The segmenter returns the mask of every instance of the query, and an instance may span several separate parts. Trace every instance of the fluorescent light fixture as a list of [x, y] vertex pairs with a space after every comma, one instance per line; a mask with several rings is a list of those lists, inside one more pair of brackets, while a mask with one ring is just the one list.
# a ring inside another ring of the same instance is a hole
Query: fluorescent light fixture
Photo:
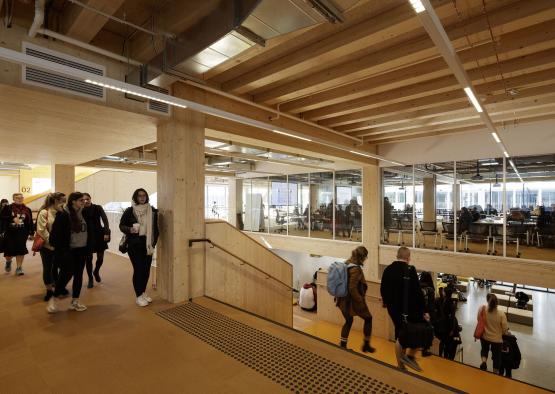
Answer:
[[509, 158], [510, 157], [507, 151], [505, 151], [503, 152], [506, 158]]
[[464, 90], [471, 102], [474, 106], [476, 108], [477, 112], [481, 113], [484, 111], [483, 110], [474, 93], [470, 87], [465, 87]]
[[491, 133], [494, 139], [497, 143], [500, 143], [501, 142], [499, 137], [497, 133], [495, 132], [493, 132]]
[[426, 10], [421, 0], [409, 0], [410, 3], [416, 13], [420, 13]]
[[371, 155], [360, 152], [354, 151], [355, 150], [350, 150], [350, 153], [356, 154], [358, 155], [367, 157], [372, 158], [372, 156]]
[[187, 108], [187, 106], [178, 103], [174, 101], [162, 99], [146, 94], [141, 93], [131, 90], [120, 88], [120, 87], [96, 81], [95, 80], [85, 79], [84, 82], [103, 87], [109, 89], [140, 97], [170, 105], [182, 108]]
[[279, 134], [295, 138], [306, 141], [311, 142], [313, 141], [311, 139], [299, 136], [285, 132], [277, 130], [271, 130], [274, 132], [278, 134]]

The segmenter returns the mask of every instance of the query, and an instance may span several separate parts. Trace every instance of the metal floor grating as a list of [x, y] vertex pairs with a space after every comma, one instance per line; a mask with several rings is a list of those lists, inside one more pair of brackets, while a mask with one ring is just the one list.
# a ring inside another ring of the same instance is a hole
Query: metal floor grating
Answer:
[[403, 393], [403, 391], [373, 378], [304, 349], [197, 304], [191, 302], [158, 313], [158, 315], [231, 357], [260, 373], [275, 382], [296, 393]]

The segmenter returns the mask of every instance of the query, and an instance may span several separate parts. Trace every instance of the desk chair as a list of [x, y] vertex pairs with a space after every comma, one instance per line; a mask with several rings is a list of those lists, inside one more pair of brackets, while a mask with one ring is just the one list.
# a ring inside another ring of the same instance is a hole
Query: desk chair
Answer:
[[400, 241], [399, 245], [404, 245], [404, 234], [408, 234], [407, 233], [412, 235], [413, 231], [413, 222], [411, 221], [405, 220], [401, 220], [400, 222], [399, 233]]
[[[424, 247], [426, 246], [425, 241], [425, 236], [428, 235], [433, 235], [434, 237], [434, 249], [437, 249], [437, 241], [439, 233], [437, 228], [437, 224], [435, 221], [431, 222], [428, 222], [420, 221], [420, 235], [421, 243]], [[440, 240], [440, 248], [442, 248], [442, 237]]]
[[[486, 254], [491, 254], [490, 245], [490, 240], [489, 229], [488, 225], [484, 224], [476, 223], [471, 223], [468, 230], [467, 237], [473, 241], [477, 241], [481, 242], [486, 241], [487, 247]], [[469, 248], [466, 248], [465, 252], [469, 252]]]
[[286, 231], [285, 225], [286, 219], [284, 216], [280, 216], [279, 210], [277, 208], [276, 211], [276, 225], [279, 226], [278, 228], [274, 229], [274, 232], [278, 232], [281, 233], [285, 231]]

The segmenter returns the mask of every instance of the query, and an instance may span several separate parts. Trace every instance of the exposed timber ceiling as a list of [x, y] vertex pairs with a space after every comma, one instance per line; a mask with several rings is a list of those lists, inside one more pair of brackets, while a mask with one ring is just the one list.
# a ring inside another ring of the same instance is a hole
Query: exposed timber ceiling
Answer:
[[[196, 77], [225, 92], [270, 107], [348, 136], [362, 139], [365, 146], [384, 144], [432, 136], [474, 132], [484, 128], [481, 120], [425, 30], [407, 0], [333, 0], [342, 18], [335, 23], [315, 19], [312, 25], [273, 37], [268, 35], [263, 46], [252, 42], [227, 60], [197, 70]], [[432, 0], [432, 4], [473, 84], [481, 102], [496, 126], [555, 118], [555, 0]], [[160, 52], [159, 39], [114, 21], [98, 17], [67, 0], [52, 0], [51, 5], [50, 28], [110, 50], [147, 62]], [[87, 4], [135, 24], [176, 35], [181, 34], [219, 6], [220, 1], [89, 0]], [[30, 20], [32, 7], [22, 3], [14, 18]], [[273, 3], [277, 14], [283, 10], [282, 4], [310, 3], [302, 0]], [[328, 133], [330, 140], [340, 140], [338, 134]]]

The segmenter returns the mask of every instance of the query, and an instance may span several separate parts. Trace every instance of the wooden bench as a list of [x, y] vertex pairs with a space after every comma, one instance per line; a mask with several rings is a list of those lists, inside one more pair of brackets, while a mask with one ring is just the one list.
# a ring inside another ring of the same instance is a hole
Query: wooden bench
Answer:
[[[533, 311], [509, 307], [508, 309], [507, 318], [508, 322], [511, 322], [529, 326], [533, 326]], [[506, 312], [506, 307], [502, 309]]]
[[[491, 292], [496, 294], [503, 294], [503, 295], [507, 292], [512, 292], [512, 287], [508, 287], [504, 286], [495, 285], [491, 287]], [[533, 292], [529, 290], [526, 290], [518, 288], [515, 290], [518, 292], [520, 291], [525, 293], [530, 297], [530, 301], [532, 300]]]
[[[499, 305], [504, 306], [516, 307], [516, 298], [513, 296], [509, 297], [509, 296], [505, 294], [496, 294], [497, 297], [499, 302]], [[527, 304], [527, 310], [533, 311], [533, 304], [532, 300], [529, 300]], [[509, 303], [509, 299], [510, 297], [510, 305]]]

